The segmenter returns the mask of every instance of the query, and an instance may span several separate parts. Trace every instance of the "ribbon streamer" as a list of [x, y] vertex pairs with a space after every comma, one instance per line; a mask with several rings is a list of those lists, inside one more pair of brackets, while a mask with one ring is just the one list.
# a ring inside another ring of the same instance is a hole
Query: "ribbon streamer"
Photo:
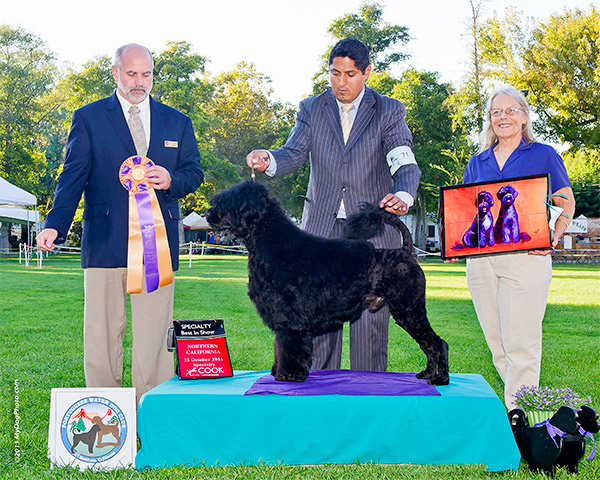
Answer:
[[556, 446], [559, 447], [555, 437], [561, 437], [561, 438], [565, 437], [566, 433], [557, 427], [550, 423], [550, 419], [545, 420], [545, 421], [535, 424], [534, 427], [545, 426], [549, 435], [553, 441]]
[[570, 198], [568, 196], [563, 194], [555, 193], [556, 194], [547, 195], [544, 200], [544, 203], [553, 211], [558, 213], [558, 216], [562, 215], [566, 217], [567, 218], [569, 218], [569, 215], [563, 213], [562, 208], [560, 211], [547, 201], [547, 200], [553, 196], [559, 196], [566, 199]]
[[592, 460], [595, 456], [595, 449], [596, 451], [595, 441], [594, 437], [592, 433], [585, 430], [580, 426], [578, 430], [580, 434], [584, 437], [588, 436], [592, 441], [592, 449], [590, 454], [587, 458], [587, 460]]
[[168, 240], [164, 221], [155, 191], [145, 177], [145, 170], [154, 164], [148, 157], [132, 156], [125, 160], [118, 171], [121, 183], [129, 192], [129, 230], [127, 268], [127, 293], [138, 293], [142, 292], [143, 275], [146, 281], [146, 291], [150, 293], [172, 282], [173, 276]]

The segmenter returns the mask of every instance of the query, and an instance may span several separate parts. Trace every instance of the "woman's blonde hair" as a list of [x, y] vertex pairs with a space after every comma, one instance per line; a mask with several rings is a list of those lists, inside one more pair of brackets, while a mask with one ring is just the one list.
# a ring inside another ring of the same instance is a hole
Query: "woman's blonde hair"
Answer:
[[536, 142], [534, 135], [530, 119], [530, 111], [529, 106], [524, 94], [512, 86], [504, 86], [496, 89], [489, 98], [486, 105], [486, 119], [484, 123], [482, 131], [479, 136], [480, 153], [498, 142], [498, 138], [493, 130], [491, 122], [491, 116], [490, 112], [492, 103], [496, 97], [502, 94], [506, 94], [516, 100], [527, 116], [527, 121], [522, 127], [522, 136], [526, 144]]

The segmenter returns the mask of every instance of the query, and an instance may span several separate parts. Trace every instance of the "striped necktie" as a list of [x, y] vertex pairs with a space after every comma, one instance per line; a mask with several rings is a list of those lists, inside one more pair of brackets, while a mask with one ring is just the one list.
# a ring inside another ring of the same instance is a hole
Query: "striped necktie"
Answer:
[[132, 105], [129, 109], [129, 114], [128, 124], [136, 149], [137, 154], [141, 156], [146, 156], [148, 148], [146, 137], [141, 118], [139, 114], [141, 109], [136, 105]]
[[352, 127], [352, 124], [350, 120], [349, 113], [355, 106], [352, 104], [343, 104], [341, 107], [342, 111], [341, 120], [342, 131], [345, 145], [346, 144]]

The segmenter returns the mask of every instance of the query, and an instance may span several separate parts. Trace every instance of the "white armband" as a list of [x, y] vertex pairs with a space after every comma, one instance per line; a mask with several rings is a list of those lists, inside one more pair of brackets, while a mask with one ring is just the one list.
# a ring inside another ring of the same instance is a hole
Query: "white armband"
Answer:
[[400, 191], [395, 193], [396, 198], [397, 197], [405, 203], [406, 203], [409, 208], [414, 205], [414, 197], [409, 193], [404, 191]]
[[416, 164], [416, 162], [413, 151], [407, 146], [399, 146], [390, 151], [387, 155], [386, 158], [390, 171], [391, 175], [393, 176], [399, 168], [405, 165], [412, 164]]
[[274, 156], [273, 155], [270, 151], [267, 151], [270, 161], [268, 168], [265, 170], [265, 174], [270, 177], [272, 177], [275, 175], [277, 168], [277, 163]]

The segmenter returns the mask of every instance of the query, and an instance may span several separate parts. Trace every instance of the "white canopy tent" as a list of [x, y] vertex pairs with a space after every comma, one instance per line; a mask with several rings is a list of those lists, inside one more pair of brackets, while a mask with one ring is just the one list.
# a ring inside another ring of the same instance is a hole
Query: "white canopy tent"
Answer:
[[27, 206], [36, 205], [36, 197], [32, 194], [12, 184], [0, 176], [0, 206]]
[[200, 215], [195, 212], [193, 212], [186, 216], [183, 220], [183, 225], [188, 228], [192, 230], [208, 230], [212, 228], [208, 223], [205, 217]]
[[0, 207], [0, 222], [23, 223], [37, 223], [41, 221], [40, 213], [36, 210], [30, 210], [22, 208], [16, 207]]
[[[31, 239], [30, 226], [31, 223], [38, 224], [40, 220], [36, 207], [37, 203], [34, 195], [12, 184], [0, 176], [0, 208], [0, 222], [2, 222], [2, 228], [0, 231], [0, 251], [8, 250], [8, 223], [20, 223], [27, 224], [28, 238]], [[21, 207], [29, 207], [33, 205], [33, 211]]]

